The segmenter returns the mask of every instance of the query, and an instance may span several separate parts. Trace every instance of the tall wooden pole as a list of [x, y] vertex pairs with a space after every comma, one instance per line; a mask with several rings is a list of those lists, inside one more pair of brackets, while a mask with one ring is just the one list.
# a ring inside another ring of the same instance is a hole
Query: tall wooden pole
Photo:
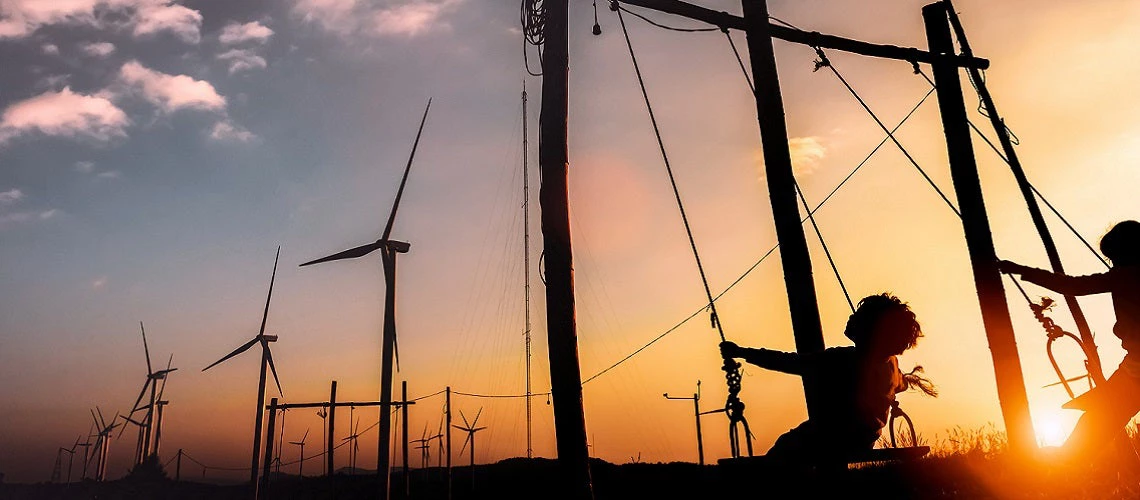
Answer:
[[[268, 350], [263, 343], [262, 348], [260, 375], [258, 388], [257, 405], [257, 411], [255, 422], [253, 441], [253, 448], [251, 460], [250, 483], [255, 492], [255, 497], [258, 484], [258, 475], [259, 455], [261, 451], [261, 443], [264, 412], [265, 394], [268, 360]], [[272, 441], [272, 436], [268, 439]]]
[[[824, 344], [810, 257], [797, 202], [794, 175], [790, 155], [784, 109], [769, 24], [769, 17], [766, 0], [742, 0], [743, 14], [747, 30], [747, 40], [755, 90], [755, 95], [766, 175], [790, 308], [792, 325], [797, 352], [804, 354], [823, 352]], [[811, 372], [802, 376], [809, 418], [815, 418], [820, 412], [822, 401], [821, 381]]]
[[545, 11], [545, 43], [542, 61], [542, 84], [539, 156], [541, 176], [540, 201], [546, 275], [547, 333], [558, 459], [562, 474], [562, 485], [555, 486], [569, 498], [592, 499], [593, 495], [589, 465], [576, 330], [573, 265], [568, 200], [568, 0], [545, 0], [542, 5]]
[[694, 401], [694, 405], [698, 450], [699, 465], [703, 466], [705, 463], [703, 447], [703, 440], [701, 424], [701, 416], [699, 403], [700, 399], [699, 393], [694, 393], [693, 399]]
[[447, 493], [447, 499], [451, 500], [453, 494], [452, 483], [453, 479], [452, 472], [452, 438], [451, 433], [452, 423], [451, 400], [451, 389], [449, 385], [445, 389], [446, 393], [445, 398], [445, 412], [446, 428], [445, 432], [446, 446], [446, 471]]
[[385, 282], [385, 307], [383, 333], [380, 399], [382, 403], [379, 422], [377, 460], [378, 492], [381, 499], [389, 499], [390, 489], [389, 459], [391, 432], [391, 418], [390, 405], [392, 398], [393, 364], [396, 338], [395, 310], [396, 304], [396, 253], [387, 242], [381, 249]]
[[[995, 130], [1002, 149], [1028, 208], [1032, 220], [1041, 240], [1053, 271], [1059, 274], [1065, 274], [1058, 250], [1045, 221], [1032, 187], [1027, 178], [1016, 151], [1010, 134], [999, 114], [980, 70], [972, 67], [967, 69], [975, 85], [978, 94], [987, 112], [991, 125]], [[1085, 316], [1076, 297], [1072, 295], [1064, 295], [1065, 302], [1073, 317], [1083, 345], [1088, 362], [1087, 371], [1097, 385], [1103, 384], [1105, 380], [1099, 356], [1092, 333]], [[962, 51], [962, 56], [972, 57], [972, 51], [959, 18], [950, 1], [945, 0], [946, 10]]]
[[404, 488], [404, 494], [405, 498], [410, 498], [410, 479], [408, 461], [409, 456], [408, 441], [409, 437], [408, 414], [408, 404], [407, 381], [402, 381], [402, 399], [401, 412], [402, 416], [401, 420], [402, 452], [402, 469]]
[[277, 405], [277, 398], [272, 398], [268, 410], [268, 416], [267, 435], [263, 465], [264, 469], [259, 485], [257, 494], [255, 498], [262, 498], [267, 496], [272, 464], [274, 441], [272, 438], [275, 428]]
[[[327, 434], [325, 459], [326, 467], [326, 476], [333, 478], [335, 474], [334, 455], [335, 417], [337, 381], [333, 380], [331, 384], [329, 403], [329, 408], [327, 414]], [[330, 484], [334, 481], [330, 479]]]
[[[947, 142], [950, 168], [963, 224], [983, 320], [994, 364], [997, 389], [1010, 446], [1016, 452], [1027, 452], [1035, 448], [1036, 443], [1018, 352], [988, 220], [974, 154], [958, 69], [952, 65], [937, 61], [932, 65], [942, 120]], [[935, 53], [954, 54], [946, 4], [940, 2], [925, 6], [922, 11], [930, 50]]]

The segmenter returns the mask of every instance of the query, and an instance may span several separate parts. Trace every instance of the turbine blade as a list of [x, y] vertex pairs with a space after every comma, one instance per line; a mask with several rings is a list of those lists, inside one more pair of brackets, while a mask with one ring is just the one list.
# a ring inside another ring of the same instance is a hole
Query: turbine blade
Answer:
[[483, 408], [481, 407], [477, 413], [477, 414], [471, 424], [471, 426], [472, 426], [476, 425], [479, 418], [481, 414]]
[[473, 433], [482, 430], [487, 429], [487, 427], [476, 427], [478, 428], [474, 428], [470, 431]]
[[301, 264], [300, 267], [332, 261], [362, 257], [382, 247], [382, 240], [363, 245], [334, 254], [311, 261]]
[[246, 351], [255, 344], [259, 342], [260, 338], [256, 337], [245, 344], [244, 344], [222, 358], [210, 365], [202, 369], [203, 372], [214, 366], [219, 364], [233, 357]]
[[463, 413], [462, 410], [460, 410], [460, 414], [462, 419], [467, 427], [471, 427], [471, 424], [468, 422]]
[[283, 391], [276, 371], [275, 366], [273, 359], [271, 350], [269, 347], [268, 342], [263, 341], [262, 345], [265, 350], [269, 366], [280, 395], [284, 399]]
[[163, 373], [162, 382], [158, 394], [158, 401], [162, 400], [164, 392], [167, 379], [166, 375], [173, 371], [177, 370], [177, 368], [171, 368], [173, 354], [171, 354], [168, 360], [167, 368], [159, 373]]
[[148, 375], [152, 374], [153, 371], [149, 356], [149, 351], [145, 335], [145, 329], [141, 320], [140, 322], [140, 327], [144, 344], [144, 352], [146, 356], [147, 370]]
[[309, 429], [306, 429], [306, 430], [301, 440], [301, 443], [304, 443], [307, 438], [307, 434], [309, 433]]
[[381, 239], [383, 241], [387, 241], [392, 231], [398, 208], [414, 158], [422, 133], [426, 119], [431, 103], [430, 97], [429, 99], [419, 126], [412, 150], [405, 168], [393, 205], [391, 212]]
[[276, 253], [273, 271], [271, 275], [271, 280], [263, 314], [263, 316], [259, 332], [259, 336], [264, 335], [268, 315], [275, 277], [275, 275], [279, 259], [280, 251], [280, 246], [279, 246]]
[[471, 439], [471, 438], [473, 434], [469, 432], [467, 434], [467, 438], [465, 439], [460, 451], [460, 455], [464, 451], [466, 446]]
[[142, 388], [138, 397], [135, 402], [132, 406], [132, 414], [140, 409], [139, 405], [144, 397], [148, 387], [152, 383], [152, 379], [148, 377]]

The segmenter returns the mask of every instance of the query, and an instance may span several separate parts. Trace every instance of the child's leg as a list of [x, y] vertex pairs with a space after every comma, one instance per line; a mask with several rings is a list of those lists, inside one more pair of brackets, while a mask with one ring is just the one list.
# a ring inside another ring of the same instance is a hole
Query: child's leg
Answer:
[[1104, 385], [1095, 389], [1100, 393], [1079, 420], [1065, 445], [1068, 454], [1072, 459], [1089, 463], [1106, 450], [1110, 449], [1113, 439], [1119, 435], [1130, 420], [1140, 409], [1140, 381], [1122, 367], [1107, 380]]

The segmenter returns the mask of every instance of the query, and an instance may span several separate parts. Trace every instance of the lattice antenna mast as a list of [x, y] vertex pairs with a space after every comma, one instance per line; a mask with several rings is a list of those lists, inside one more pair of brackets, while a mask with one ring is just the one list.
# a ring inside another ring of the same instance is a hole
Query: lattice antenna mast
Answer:
[[525, 330], [526, 374], [526, 405], [527, 447], [526, 454], [527, 458], [533, 458], [532, 423], [532, 400], [531, 361], [532, 355], [530, 305], [530, 293], [529, 196], [528, 134], [527, 109], [527, 93], [524, 79], [522, 94], [522, 143], [523, 209], [524, 214], [523, 235], [524, 273]]

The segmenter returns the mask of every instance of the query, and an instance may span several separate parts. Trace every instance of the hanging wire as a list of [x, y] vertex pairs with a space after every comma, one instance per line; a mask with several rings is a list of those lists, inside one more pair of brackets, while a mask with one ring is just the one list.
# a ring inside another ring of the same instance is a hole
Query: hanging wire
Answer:
[[821, 231], [808, 204], [798, 181], [793, 181], [796, 191], [804, 209], [808, 214], [807, 216], [816, 234], [829, 263], [847, 302], [851, 311], [855, 313], [855, 306], [853, 302], [835, 261], [825, 241]]
[[543, 0], [522, 0], [520, 7], [520, 23], [524, 38], [523, 50], [525, 70], [532, 76], [542, 76], [541, 71], [534, 71], [530, 68], [527, 44], [534, 45], [537, 49], [540, 68], [542, 60], [542, 47], [545, 41], [546, 11]]
[[703, 32], [710, 32], [722, 29], [717, 27], [695, 28], [685, 28], [666, 25], [651, 19], [637, 12], [628, 9], [615, 1], [611, 1], [610, 9], [615, 12], [620, 10], [636, 17], [651, 25], [670, 31], [690, 33]]

